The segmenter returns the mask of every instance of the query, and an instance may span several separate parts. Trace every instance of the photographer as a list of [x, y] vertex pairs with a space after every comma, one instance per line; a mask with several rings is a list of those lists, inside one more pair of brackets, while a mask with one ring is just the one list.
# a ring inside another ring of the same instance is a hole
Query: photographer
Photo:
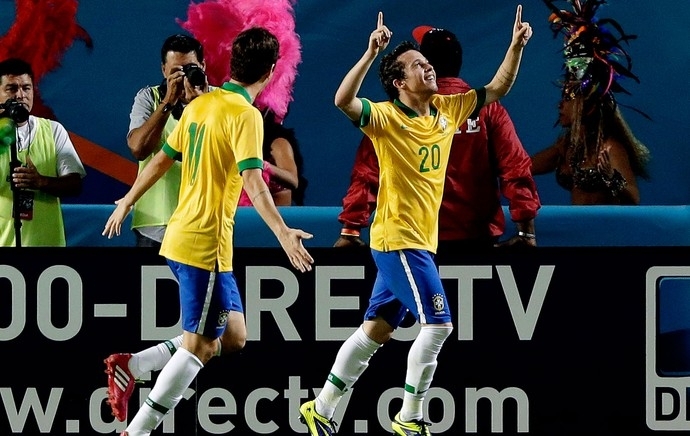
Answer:
[[[34, 76], [31, 66], [21, 59], [12, 58], [0, 62], [0, 120], [3, 124], [0, 152], [0, 227], [0, 246], [65, 246], [66, 242], [60, 197], [78, 195], [82, 188], [82, 180], [86, 172], [65, 128], [59, 122], [29, 115], [34, 103]], [[17, 226], [21, 235], [20, 244], [16, 244]], [[19, 218], [19, 222], [15, 221], [15, 211]]]
[[[136, 94], [130, 115], [130, 121], [127, 143], [132, 154], [139, 162], [139, 174], [160, 149], [177, 123], [184, 107], [193, 99], [213, 88], [209, 86], [204, 70], [205, 66], [202, 44], [193, 37], [176, 33], [165, 40], [161, 49], [161, 69], [164, 79], [160, 85], [143, 87]], [[139, 247], [159, 247], [169, 219], [177, 204], [180, 179], [180, 163], [178, 162], [137, 201], [133, 208], [132, 227]]]

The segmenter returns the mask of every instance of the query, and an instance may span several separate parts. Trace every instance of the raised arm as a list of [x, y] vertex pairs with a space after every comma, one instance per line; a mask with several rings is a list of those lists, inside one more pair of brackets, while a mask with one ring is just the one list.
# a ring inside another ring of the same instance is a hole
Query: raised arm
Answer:
[[371, 33], [367, 49], [360, 59], [345, 76], [336, 92], [335, 99], [335, 105], [342, 111], [352, 120], [358, 120], [362, 111], [362, 106], [361, 102], [357, 97], [359, 90], [364, 79], [376, 56], [388, 46], [392, 33], [383, 23], [383, 13], [379, 11], [376, 29]]
[[486, 90], [485, 106], [499, 99], [507, 94], [510, 90], [516, 79], [522, 55], [523, 49], [533, 34], [530, 24], [522, 21], [522, 6], [518, 4], [517, 8], [511, 43], [507, 51], [504, 59], [492, 80], [485, 86]]

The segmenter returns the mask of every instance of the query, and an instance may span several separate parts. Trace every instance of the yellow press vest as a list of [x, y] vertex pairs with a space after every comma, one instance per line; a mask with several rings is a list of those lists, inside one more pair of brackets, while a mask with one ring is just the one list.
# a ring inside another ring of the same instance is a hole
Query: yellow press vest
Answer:
[[[132, 219], [132, 228], [156, 226], [166, 226], [177, 205], [178, 201], [181, 171], [180, 162], [175, 162], [172, 167], [134, 204]], [[160, 149], [168, 136], [177, 124], [177, 120], [170, 116], [167, 121], [161, 136], [160, 142], [152, 154], [139, 163], [138, 173], [142, 172], [144, 168]], [[158, 86], [152, 88], [154, 99], [154, 112], [160, 103], [161, 99]]]
[[[31, 220], [21, 220], [21, 246], [55, 246], [64, 247], [66, 243], [63, 218], [59, 198], [39, 191], [29, 191], [34, 194], [33, 207], [33, 216]], [[52, 177], [57, 177], [57, 160], [55, 143], [49, 119], [35, 118], [36, 122], [36, 133], [28, 148], [17, 153], [17, 157], [24, 165], [27, 161], [27, 153], [40, 175]], [[16, 246], [14, 219], [12, 215], [13, 207], [13, 194], [8, 177], [11, 157], [10, 146], [14, 146], [14, 141], [12, 145], [4, 143], [0, 146], [0, 246]]]

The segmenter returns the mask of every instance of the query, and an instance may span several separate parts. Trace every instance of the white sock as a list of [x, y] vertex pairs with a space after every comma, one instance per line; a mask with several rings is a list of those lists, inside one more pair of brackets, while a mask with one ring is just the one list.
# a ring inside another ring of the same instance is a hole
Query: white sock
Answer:
[[381, 345], [369, 338], [360, 326], [342, 345], [337, 355], [326, 383], [317, 397], [315, 406], [317, 413], [329, 419], [333, 417], [337, 404], [344, 394], [357, 380], [368, 366], [371, 357]]
[[400, 412], [401, 421], [423, 420], [423, 404], [426, 393], [431, 384], [437, 364], [437, 357], [444, 342], [451, 333], [454, 328], [442, 326], [424, 326], [410, 348], [408, 355], [405, 389], [402, 408]]
[[153, 388], [145, 402], [138, 411], [126, 429], [131, 436], [143, 434], [147, 435], [159, 425], [169, 410], [173, 409], [183, 397], [184, 392], [191, 384], [203, 366], [202, 362], [193, 354], [183, 348], [179, 348], [167, 364], [163, 367]]
[[168, 362], [176, 350], [180, 348], [182, 341], [182, 334], [169, 340], [148, 348], [137, 353], [133, 354], [128, 364], [129, 369], [135, 379], [139, 378], [144, 374], [151, 371], [160, 371]]

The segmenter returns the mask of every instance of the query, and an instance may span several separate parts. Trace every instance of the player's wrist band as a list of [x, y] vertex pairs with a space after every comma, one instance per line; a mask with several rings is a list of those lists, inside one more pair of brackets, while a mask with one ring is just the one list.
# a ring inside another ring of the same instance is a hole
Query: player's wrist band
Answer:
[[359, 237], [360, 235], [360, 231], [355, 229], [343, 228], [341, 231], [340, 235], [342, 236], [346, 236]]
[[518, 231], [517, 234], [520, 237], [527, 239], [536, 239], [536, 235], [535, 234], [521, 231]]

